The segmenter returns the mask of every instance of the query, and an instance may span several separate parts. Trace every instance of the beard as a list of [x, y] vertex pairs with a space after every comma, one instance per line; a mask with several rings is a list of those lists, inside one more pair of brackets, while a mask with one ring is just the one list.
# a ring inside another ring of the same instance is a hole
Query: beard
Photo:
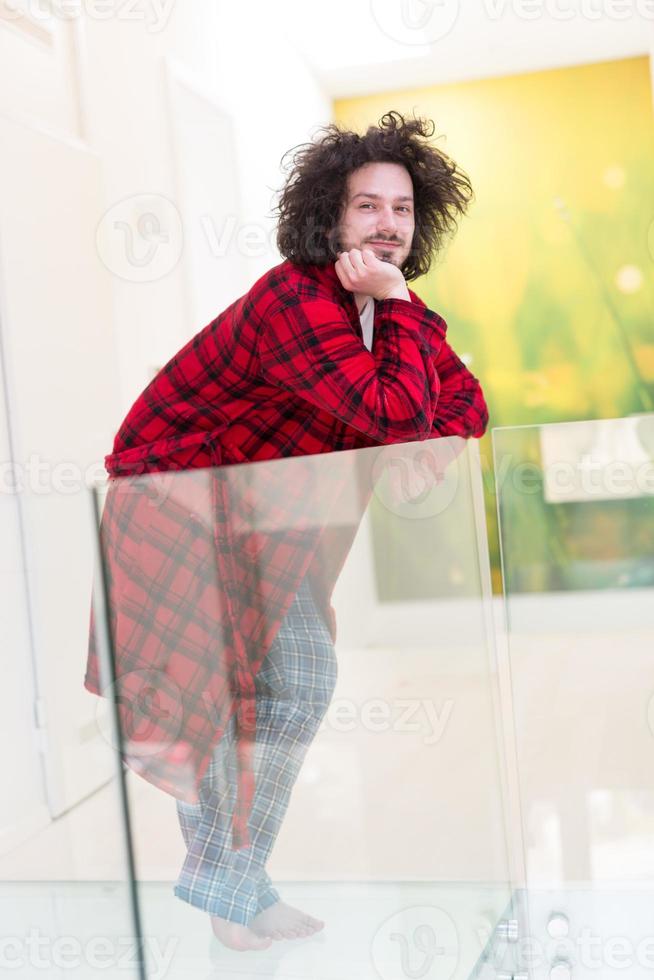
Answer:
[[[372, 246], [369, 242], [364, 242], [357, 246], [361, 251], [365, 248], [371, 248], [376, 256], [382, 261], [396, 265], [401, 268], [401, 264], [395, 261], [396, 257], [397, 247], [391, 247], [387, 249], [380, 245]], [[333, 259], [336, 260], [340, 251], [349, 251], [353, 246], [346, 247], [341, 236], [340, 229], [336, 226], [327, 237], [333, 253]]]
[[397, 264], [395, 261], [398, 251], [397, 245], [385, 248], [383, 244], [379, 245], [373, 245], [366, 243], [362, 247], [367, 247], [372, 248], [375, 254], [380, 260], [393, 264]]

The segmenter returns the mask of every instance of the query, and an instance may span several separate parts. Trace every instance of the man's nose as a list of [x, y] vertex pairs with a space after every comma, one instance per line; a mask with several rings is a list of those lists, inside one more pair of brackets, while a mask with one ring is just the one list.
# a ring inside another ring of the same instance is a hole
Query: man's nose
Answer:
[[397, 221], [396, 216], [392, 210], [388, 208], [388, 210], [383, 211], [379, 218], [378, 227], [379, 233], [386, 236], [391, 235], [395, 235], [397, 231]]

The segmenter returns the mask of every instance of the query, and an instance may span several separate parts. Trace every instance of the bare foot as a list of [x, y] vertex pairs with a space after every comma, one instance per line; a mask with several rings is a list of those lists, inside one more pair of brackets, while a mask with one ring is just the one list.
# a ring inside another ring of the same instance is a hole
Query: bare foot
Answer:
[[227, 947], [238, 951], [261, 950], [268, 948], [271, 944], [271, 940], [254, 933], [250, 927], [215, 916], [210, 916], [214, 935]]
[[274, 939], [289, 939], [307, 937], [320, 930], [325, 926], [323, 921], [312, 917], [298, 909], [279, 901], [259, 913], [250, 923], [251, 929], [259, 936]]

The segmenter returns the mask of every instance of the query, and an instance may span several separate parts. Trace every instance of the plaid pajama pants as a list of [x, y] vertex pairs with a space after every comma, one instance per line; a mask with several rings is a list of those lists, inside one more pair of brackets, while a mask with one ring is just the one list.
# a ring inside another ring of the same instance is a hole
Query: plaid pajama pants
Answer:
[[231, 851], [231, 816], [235, 797], [236, 775], [233, 716], [217, 747], [199, 789], [200, 802], [192, 805], [176, 800], [179, 821], [188, 853], [173, 891], [177, 897], [214, 915], [246, 925], [260, 912], [281, 899], [264, 868], [288, 807], [290, 795], [305, 756], [330, 703], [337, 678], [336, 651], [326, 624], [315, 604], [307, 578], [301, 584], [256, 677], [256, 741], [254, 753], [255, 792], [249, 824], [251, 845], [238, 851]]

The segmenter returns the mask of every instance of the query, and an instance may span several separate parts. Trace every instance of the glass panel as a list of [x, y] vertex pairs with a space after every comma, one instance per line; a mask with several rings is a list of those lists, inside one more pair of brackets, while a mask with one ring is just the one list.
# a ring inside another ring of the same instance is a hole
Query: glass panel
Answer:
[[[525, 858], [524, 881], [531, 922], [529, 937], [538, 947], [532, 975], [548, 977], [554, 965], [577, 976], [649, 976], [654, 965], [650, 890], [654, 877], [654, 803], [652, 654], [654, 650], [654, 414], [612, 419], [493, 429], [492, 433], [505, 598], [506, 629]], [[556, 963], [555, 934], [561, 940], [561, 963]]]
[[[506, 779], [478, 445], [453, 437], [422, 442], [188, 470], [157, 468], [109, 479], [102, 527], [116, 683], [143, 932], [171, 952], [165, 977], [206, 976], [212, 965], [253, 976], [466, 978], [511, 970], [505, 939], [514, 913], [506, 833]], [[396, 553], [381, 553], [374, 534], [381, 521], [388, 540], [410, 555], [400, 593], [385, 591]], [[322, 928], [307, 938], [265, 939], [265, 932], [292, 928], [296, 920], [286, 905], [320, 921]], [[231, 948], [238, 942], [266, 947], [244, 953]]]
[[[107, 705], [82, 689], [84, 651], [76, 643], [86, 626], [66, 619], [60, 632], [46, 637], [48, 643], [39, 645], [41, 622], [31, 635], [29, 609], [23, 609], [25, 568], [8, 566], [6, 555], [21, 555], [16, 496], [5, 492], [0, 499], [0, 520], [3, 530], [2, 596], [5, 651], [25, 651], [11, 662], [11, 684], [4, 687], [0, 725], [4, 760], [0, 857], [0, 975], [18, 978], [115, 978], [138, 979], [136, 933], [130, 900], [131, 883], [125, 860], [125, 834], [121, 804], [118, 755], [112, 750]], [[84, 513], [91, 545], [97, 537], [97, 519], [90, 506]], [[51, 682], [58, 664], [45, 663], [44, 650], [59, 655], [59, 688]], [[53, 691], [65, 698], [65, 726]], [[59, 527], [70, 526], [67, 513], [58, 508]], [[80, 789], [85, 776], [91, 789], [85, 798]], [[53, 556], [65, 566], [70, 555]], [[42, 655], [39, 661], [30, 659], [29, 652]]]

